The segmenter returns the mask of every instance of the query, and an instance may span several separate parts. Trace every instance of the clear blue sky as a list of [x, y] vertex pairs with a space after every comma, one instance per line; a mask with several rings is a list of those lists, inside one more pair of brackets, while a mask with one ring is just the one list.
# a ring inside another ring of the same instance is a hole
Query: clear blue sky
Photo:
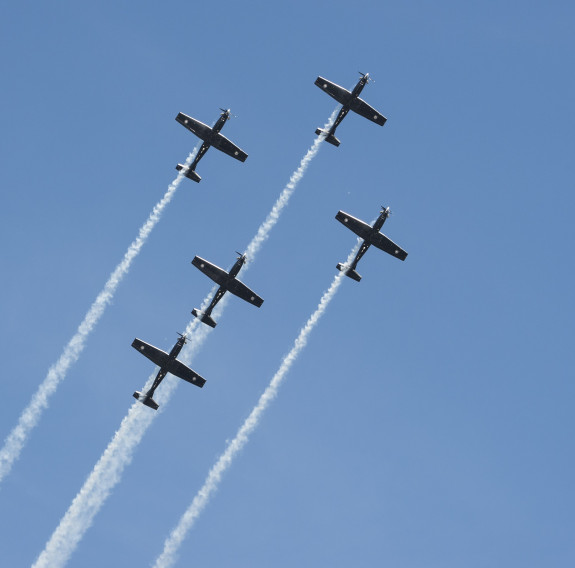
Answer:
[[0, 490], [0, 549], [5, 566], [28, 566], [40, 552], [122, 420], [154, 367], [129, 346], [135, 336], [169, 350], [212, 284], [189, 263], [196, 253], [226, 268], [247, 245], [336, 104], [312, 84], [318, 74], [351, 88], [363, 70], [375, 77], [363, 97], [389, 119], [383, 128], [350, 114], [338, 129], [341, 147], [323, 146], [244, 281], [266, 299], [260, 311], [235, 298], [191, 366], [209, 380], [203, 391], [184, 384], [150, 429], [124, 476], [72, 557], [70, 566], [146, 566], [160, 553], [163, 541], [201, 485], [210, 467], [247, 415], [356, 240], [333, 218], [340, 208], [369, 222], [385, 204], [394, 212], [383, 231], [410, 253], [404, 264], [372, 249], [359, 264], [362, 282], [345, 281], [252, 440], [238, 458], [182, 548], [179, 566], [290, 567], [294, 566], [470, 568], [501, 565], [570, 567], [575, 564], [573, 471], [574, 329], [574, 17], [573, 3], [459, 2], [223, 2], [14, 3], [3, 8], [0, 23], [1, 258], [2, 438], [7, 435], [152, 209], [198, 140], [173, 120], [180, 111], [211, 124], [224, 106], [237, 115], [223, 132], [250, 155], [243, 165], [212, 149], [198, 166], [202, 183], [184, 182], [115, 297]]

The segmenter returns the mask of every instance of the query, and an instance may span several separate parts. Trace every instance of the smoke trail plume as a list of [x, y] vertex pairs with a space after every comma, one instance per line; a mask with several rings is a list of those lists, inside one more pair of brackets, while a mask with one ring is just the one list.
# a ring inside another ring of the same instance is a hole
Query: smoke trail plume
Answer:
[[[108, 446], [94, 467], [81, 489], [72, 502], [70, 506], [33, 566], [35, 568], [51, 568], [64, 566], [114, 487], [120, 480], [125, 467], [130, 464], [135, 449], [157, 414], [135, 401]], [[193, 344], [186, 354], [188, 358], [196, 353], [211, 329], [204, 325], [198, 329], [199, 320], [192, 320], [184, 332], [189, 336], [193, 334], [194, 340]], [[178, 383], [178, 379], [168, 375], [162, 384], [162, 389], [158, 390], [156, 397], [160, 405], [166, 404]], [[144, 390], [150, 389], [155, 373], [147, 381]], [[208, 303], [204, 300], [201, 309], [207, 309]]]
[[[309, 335], [325, 311], [338, 290], [344, 276], [343, 272], [338, 272], [329, 288], [323, 295], [316, 309], [298, 335], [290, 352], [284, 357], [279, 368], [250, 414], [238, 431], [235, 437], [227, 447], [210, 471], [204, 483], [183, 515], [176, 527], [165, 541], [163, 551], [154, 563], [153, 568], [168, 568], [174, 565], [177, 558], [177, 553], [184, 539], [207, 504], [212, 495], [218, 487], [224, 473], [231, 465], [237, 454], [247, 443], [251, 434], [258, 425], [265, 410], [277, 395], [280, 386], [291, 366], [307, 343]], [[347, 258], [347, 265], [352, 261], [359, 248], [359, 242]]]
[[[55, 568], [64, 566], [114, 487], [118, 483], [125, 468], [131, 461], [135, 450], [156, 415], [145, 408], [139, 403], [135, 403], [75, 498], [32, 568]], [[265, 220], [246, 249], [246, 254], [252, 262], [278, 220], [281, 212], [286, 205], [313, 158], [317, 155], [323, 137], [319, 136], [302, 159]], [[198, 326], [198, 320], [193, 319], [185, 330], [191, 341], [182, 349], [181, 358], [184, 363], [188, 364], [212, 329], [205, 325]], [[160, 405], [168, 402], [179, 381], [169, 374], [156, 396]], [[218, 304], [214, 310], [214, 318], [219, 319], [229, 298], [229, 293]], [[337, 108], [330, 117], [323, 129], [330, 129], [337, 114]], [[213, 292], [203, 300], [201, 310], [206, 310]], [[150, 386], [152, 377], [146, 387]]]
[[[246, 250], [246, 254], [248, 261], [255, 256], [269, 235], [270, 231], [277, 222], [283, 209], [287, 204], [297, 185], [304, 175], [311, 161], [318, 153], [321, 143], [325, 139], [325, 135], [320, 135], [315, 140], [304, 157], [301, 161], [299, 166], [293, 174], [264, 222], [260, 227], [257, 233], [248, 246]], [[336, 108], [324, 126], [323, 130], [329, 130], [331, 127], [338, 113], [338, 108]]]
[[[137, 238], [131, 243], [122, 260], [113, 271], [104, 287], [95, 300], [74, 335], [67, 344], [58, 360], [49, 370], [45, 378], [22, 413], [17, 424], [5, 440], [4, 446], [0, 451], [0, 483], [10, 471], [14, 463], [18, 458], [28, 438], [31, 431], [37, 424], [43, 412], [47, 408], [49, 400], [65, 377], [71, 365], [77, 361], [84, 348], [88, 337], [102, 316], [107, 306], [111, 301], [118, 286], [129, 270], [133, 261], [139, 253], [151, 233], [184, 177], [180, 172], [175, 179], [169, 186], [163, 197], [154, 207], [146, 222], [141, 226]], [[197, 147], [188, 157], [185, 165], [190, 165], [197, 151]]]

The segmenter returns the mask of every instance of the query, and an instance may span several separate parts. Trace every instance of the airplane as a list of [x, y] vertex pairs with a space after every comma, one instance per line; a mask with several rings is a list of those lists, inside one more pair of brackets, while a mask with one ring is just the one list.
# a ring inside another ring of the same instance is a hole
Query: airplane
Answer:
[[180, 171], [184, 170], [184, 175], [190, 179], [199, 183], [202, 178], [196, 173], [195, 169], [198, 163], [210, 146], [214, 147], [236, 159], [243, 162], [247, 159], [248, 155], [219, 132], [230, 117], [230, 109], [221, 109], [222, 113], [215, 125], [211, 127], [199, 121], [180, 112], [176, 118], [178, 122], [204, 141], [192, 163], [188, 168], [181, 164], [177, 164], [176, 169]]
[[403, 261], [404, 261], [408, 253], [401, 248], [380, 232], [382, 226], [391, 213], [390, 208], [382, 208], [379, 216], [372, 226], [340, 210], [337, 214], [335, 218], [364, 240], [353, 262], [348, 267], [342, 263], [337, 264], [337, 269], [349, 277], [359, 282], [362, 278], [355, 270], [359, 261], [368, 249], [372, 245]]
[[205, 385], [206, 380], [190, 368], [177, 359], [177, 357], [187, 340], [186, 336], [178, 333], [180, 337], [172, 349], [169, 354], [137, 338], [132, 342], [132, 346], [158, 366], [160, 367], [152, 386], [145, 394], [137, 391], [133, 393], [133, 397], [143, 404], [157, 411], [159, 405], [153, 399], [154, 393], [168, 372], [184, 380], [201, 388]]
[[387, 119], [364, 101], [359, 96], [365, 85], [369, 82], [370, 78], [369, 73], [364, 74], [360, 72], [361, 78], [351, 92], [344, 88], [320, 76], [316, 79], [315, 84], [337, 101], [343, 105], [334, 123], [328, 131], [318, 128], [314, 133], [318, 135], [323, 134], [327, 142], [337, 147], [340, 145], [340, 141], [335, 137], [335, 130], [350, 110], [382, 126], [384, 125]]
[[260, 308], [264, 300], [256, 294], [240, 281], [236, 277], [246, 260], [245, 254], [238, 253], [238, 258], [229, 273], [217, 266], [197, 256], [193, 259], [192, 264], [195, 266], [220, 286], [206, 311], [203, 312], [195, 308], [190, 312], [201, 321], [214, 328], [217, 324], [211, 317], [211, 313], [213, 309], [227, 291]]

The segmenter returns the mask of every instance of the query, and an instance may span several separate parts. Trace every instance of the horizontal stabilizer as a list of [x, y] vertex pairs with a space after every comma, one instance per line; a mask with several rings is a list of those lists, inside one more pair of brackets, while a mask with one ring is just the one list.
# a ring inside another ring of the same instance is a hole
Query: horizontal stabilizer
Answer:
[[316, 135], [325, 135], [325, 141], [337, 147], [340, 145], [340, 141], [332, 134], [329, 134], [328, 131], [322, 130], [324, 129], [317, 128], [315, 132]]
[[[189, 179], [198, 183], [201, 181], [201, 178], [195, 171], [188, 168], [188, 170], [184, 175]], [[177, 164], [176, 169], [179, 171], [185, 170], [186, 168], [185, 166], [181, 164]]]
[[201, 321], [206, 324], [213, 328], [215, 328], [217, 324], [210, 316], [199, 310], [194, 308], [191, 313]]
[[345, 275], [358, 282], [361, 281], [361, 275], [360, 275], [353, 269], [347, 269], [344, 264], [340, 263], [338, 263], [337, 268], [339, 271], [344, 272]]
[[143, 404], [155, 410], [159, 409], [159, 405], [154, 401], [152, 397], [137, 391], [133, 393], [133, 397]]

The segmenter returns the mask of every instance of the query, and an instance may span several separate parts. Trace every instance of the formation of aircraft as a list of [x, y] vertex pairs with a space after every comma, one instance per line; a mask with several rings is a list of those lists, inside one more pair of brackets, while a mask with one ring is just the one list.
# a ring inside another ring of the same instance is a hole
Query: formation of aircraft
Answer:
[[343, 105], [339, 112], [337, 117], [330, 129], [326, 131], [320, 128], [316, 129], [315, 133], [325, 135], [325, 141], [337, 147], [341, 143], [335, 136], [335, 132], [338, 126], [348, 113], [351, 110], [373, 122], [383, 127], [387, 119], [380, 113], [364, 101], [359, 96], [364, 87], [370, 80], [369, 73], [364, 74], [360, 72], [361, 78], [351, 92], [344, 88], [320, 76], [316, 79], [315, 84], [338, 102]]
[[215, 329], [217, 324], [211, 317], [212, 311], [227, 291], [260, 308], [264, 300], [239, 280], [236, 277], [246, 260], [245, 254], [237, 253], [239, 255], [229, 273], [208, 261], [197, 256], [192, 260], [192, 264], [219, 285], [218, 289], [208, 308], [204, 312], [194, 308], [191, 313], [201, 321]]
[[132, 342], [132, 346], [158, 366], [160, 367], [152, 386], [145, 394], [137, 391], [132, 395], [143, 404], [157, 411], [159, 405], [152, 399], [155, 391], [165, 377], [168, 372], [184, 380], [201, 388], [205, 385], [206, 380], [186, 365], [177, 359], [177, 357], [187, 340], [185, 335], [180, 334], [179, 338], [169, 354], [164, 351], [137, 338]]
[[177, 164], [176, 169], [180, 171], [184, 170], [184, 175], [195, 182], [200, 182], [201, 178], [195, 170], [199, 161], [211, 146], [242, 162], [246, 160], [248, 156], [245, 152], [220, 133], [220, 131], [226, 122], [230, 117], [230, 109], [220, 109], [222, 112], [215, 125], [211, 127], [181, 112], [177, 115], [176, 120], [190, 131], [204, 141], [192, 163], [188, 168], [181, 164]]
[[[239, 256], [229, 272], [198, 256], [193, 257], [192, 264], [218, 284], [219, 288], [205, 311], [194, 308], [192, 314], [202, 322], [213, 328], [217, 325], [211, 316], [213, 310], [227, 291], [258, 307], [263, 304], [263, 299], [238, 279], [237, 275], [246, 261], [245, 254], [237, 253]], [[168, 373], [172, 374], [199, 387], [203, 387], [206, 380], [176, 358], [188, 339], [180, 333], [180, 337], [169, 354], [137, 338], [132, 342], [132, 346], [158, 366], [159, 370], [151, 388], [145, 393], [137, 391], [132, 394], [139, 402], [155, 410], [160, 406], [153, 399], [154, 392]], [[372, 245], [403, 261], [408, 253], [379, 231], [390, 214], [390, 208], [382, 208], [380, 214], [372, 226], [345, 212], [339, 211], [335, 218], [364, 240], [351, 264], [338, 263], [336, 268], [349, 277], [359, 282], [361, 277], [356, 270], [357, 264], [368, 249]], [[211, 145], [243, 163], [247, 158], [247, 154], [219, 132], [230, 117], [230, 109], [220, 109], [222, 113], [213, 127], [207, 125], [182, 113], [177, 114], [176, 120], [204, 141], [190, 166], [179, 164], [175, 168], [194, 182], [200, 182], [201, 178], [195, 171], [198, 163]], [[369, 73], [363, 75], [351, 92], [344, 88], [320, 76], [316, 79], [315, 84], [343, 105], [329, 130], [316, 129], [315, 133], [322, 136], [329, 143], [337, 147], [341, 143], [335, 136], [335, 131], [350, 110], [383, 127], [387, 119], [358, 96], [370, 79]]]
[[380, 232], [380, 230], [391, 212], [389, 207], [386, 208], [382, 207], [380, 214], [372, 226], [340, 210], [337, 214], [335, 218], [361, 238], [363, 242], [353, 262], [348, 266], [341, 263], [337, 264], [337, 269], [343, 272], [349, 277], [359, 282], [362, 278], [355, 270], [359, 261], [368, 249], [372, 245], [403, 261], [407, 256], [407, 252], [397, 245], [386, 236]]

